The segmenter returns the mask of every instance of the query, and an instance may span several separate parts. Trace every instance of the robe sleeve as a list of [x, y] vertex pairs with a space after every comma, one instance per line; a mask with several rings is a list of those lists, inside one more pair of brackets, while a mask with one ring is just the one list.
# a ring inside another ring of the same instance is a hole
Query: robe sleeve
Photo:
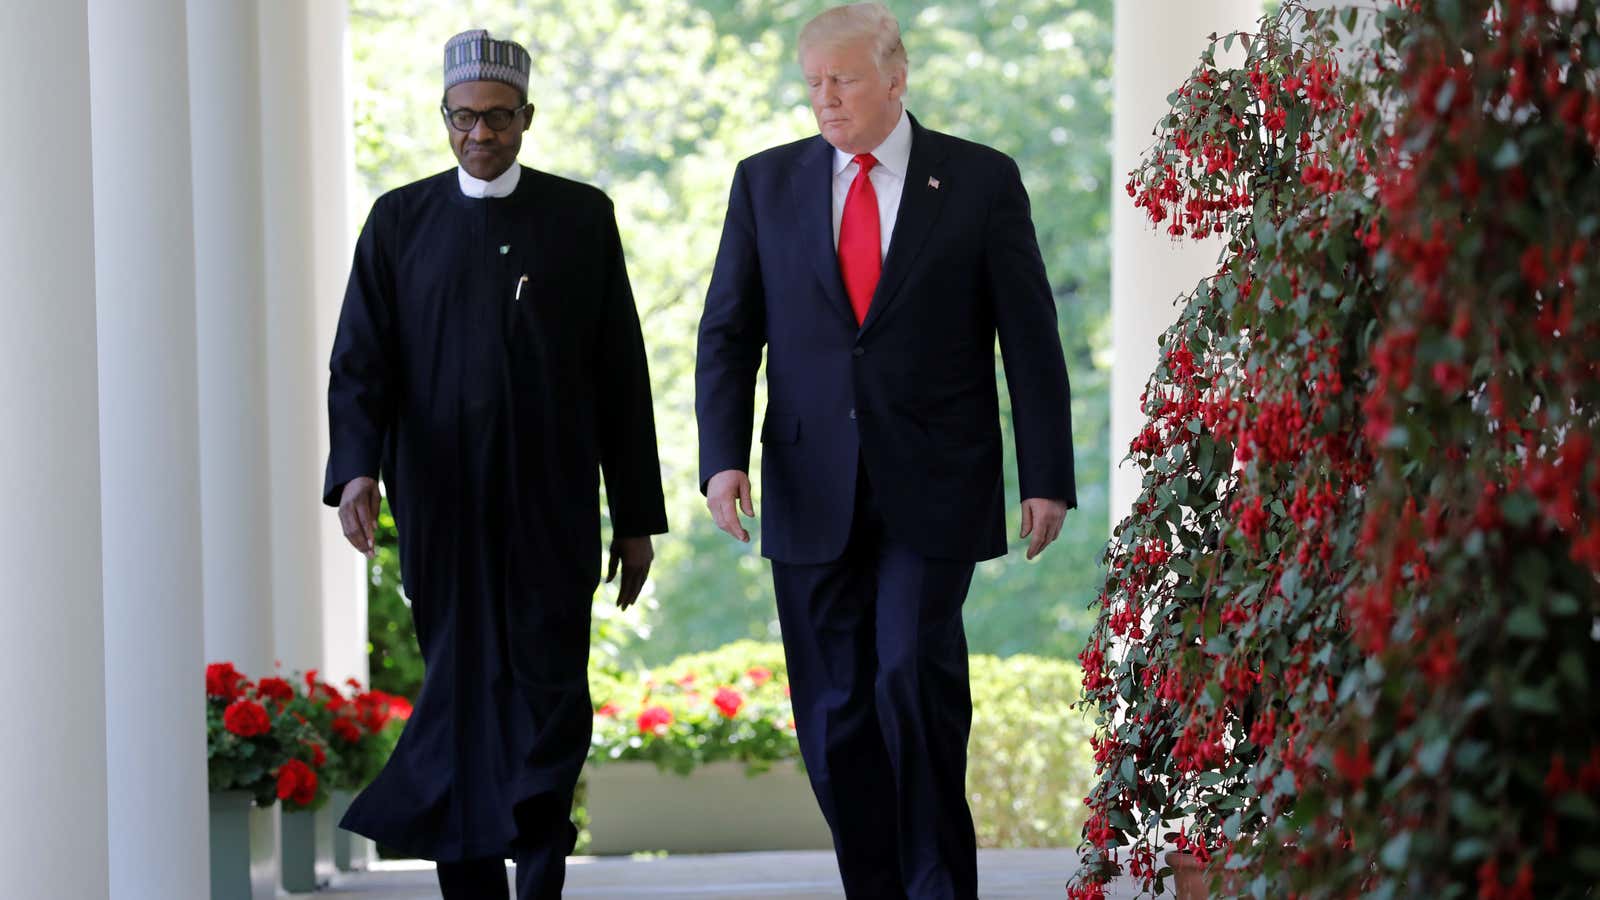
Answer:
[[338, 506], [345, 484], [360, 476], [378, 478], [386, 438], [394, 420], [395, 370], [393, 331], [394, 280], [382, 233], [385, 228], [379, 200], [360, 233], [332, 349], [328, 395], [330, 451], [325, 474], [323, 503]]
[[666, 533], [668, 529], [658, 452], [647, 358], [640, 322], [631, 289], [613, 207], [607, 203], [601, 233], [608, 267], [595, 372], [599, 400], [598, 445], [614, 537], [638, 537]]

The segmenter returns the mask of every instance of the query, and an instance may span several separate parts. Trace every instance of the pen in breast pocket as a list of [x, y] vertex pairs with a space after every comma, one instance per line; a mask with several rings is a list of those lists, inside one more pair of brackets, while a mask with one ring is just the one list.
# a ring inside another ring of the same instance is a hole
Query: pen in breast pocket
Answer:
[[525, 274], [520, 277], [515, 289], [514, 296], [514, 302], [519, 301], [522, 288], [525, 283], [529, 280], [528, 276]]

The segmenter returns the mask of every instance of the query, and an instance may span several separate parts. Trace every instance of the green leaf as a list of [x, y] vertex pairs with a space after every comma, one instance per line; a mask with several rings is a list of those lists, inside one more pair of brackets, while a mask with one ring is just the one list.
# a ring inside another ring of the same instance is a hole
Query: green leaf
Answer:
[[1451, 748], [1450, 738], [1446, 736], [1441, 736], [1428, 743], [1418, 755], [1418, 762], [1423, 773], [1431, 777], [1440, 773]]
[[1507, 617], [1505, 624], [1507, 632], [1513, 636], [1530, 640], [1542, 640], [1547, 634], [1544, 623], [1538, 612], [1530, 606], [1519, 606]]
[[1571, 685], [1581, 691], [1587, 691], [1590, 686], [1588, 676], [1582, 659], [1576, 651], [1568, 650], [1561, 654], [1558, 660], [1557, 667], [1561, 674], [1568, 680]]
[[[1508, 139], [1497, 152], [1492, 161], [1492, 165], [1497, 169], [1504, 170], [1518, 166], [1522, 160], [1522, 150], [1516, 139]], [[1440, 98], [1443, 103], [1447, 91], [1453, 96], [1453, 83], [1447, 81], [1440, 91]], [[1447, 101], [1444, 109], [1440, 109], [1441, 114], [1449, 107]]]
[[1405, 867], [1410, 848], [1412, 834], [1408, 831], [1402, 831], [1384, 845], [1380, 854], [1380, 859], [1384, 866], [1392, 870], [1398, 871]]
[[1565, 816], [1582, 819], [1592, 822], [1600, 820], [1600, 808], [1585, 795], [1574, 792], [1569, 792], [1559, 796], [1554, 805], [1556, 810]]
[[1511, 705], [1520, 710], [1552, 716], [1560, 715], [1560, 707], [1552, 696], [1551, 691], [1547, 685], [1539, 687], [1523, 686], [1515, 688], [1511, 694]]

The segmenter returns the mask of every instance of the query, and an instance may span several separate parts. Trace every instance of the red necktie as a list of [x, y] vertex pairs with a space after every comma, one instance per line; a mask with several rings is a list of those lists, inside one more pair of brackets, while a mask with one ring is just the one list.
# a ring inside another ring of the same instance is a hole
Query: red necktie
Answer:
[[861, 154], [854, 157], [858, 171], [847, 194], [841, 220], [838, 249], [840, 271], [859, 326], [866, 318], [881, 271], [879, 210], [877, 196], [867, 173], [878, 162], [871, 154]]

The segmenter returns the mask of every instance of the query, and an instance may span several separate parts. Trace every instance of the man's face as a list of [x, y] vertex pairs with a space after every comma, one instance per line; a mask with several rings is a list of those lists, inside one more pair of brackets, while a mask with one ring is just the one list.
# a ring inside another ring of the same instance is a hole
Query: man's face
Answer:
[[[530, 126], [531, 107], [524, 103], [517, 89], [505, 83], [494, 81], [472, 81], [455, 85], [446, 92], [444, 102], [448, 114], [460, 110], [471, 110], [480, 114], [469, 130], [461, 131], [447, 121], [446, 126], [453, 152], [462, 168], [473, 177], [487, 181], [492, 180], [505, 172], [516, 162], [523, 136]], [[492, 129], [483, 114], [494, 109], [516, 110], [508, 126], [498, 132]]]
[[903, 72], [882, 73], [874, 62], [871, 40], [860, 39], [843, 45], [811, 47], [803, 54], [802, 67], [809, 89], [810, 101], [821, 135], [834, 147], [848, 154], [869, 153], [883, 142], [898, 123], [905, 86]]

